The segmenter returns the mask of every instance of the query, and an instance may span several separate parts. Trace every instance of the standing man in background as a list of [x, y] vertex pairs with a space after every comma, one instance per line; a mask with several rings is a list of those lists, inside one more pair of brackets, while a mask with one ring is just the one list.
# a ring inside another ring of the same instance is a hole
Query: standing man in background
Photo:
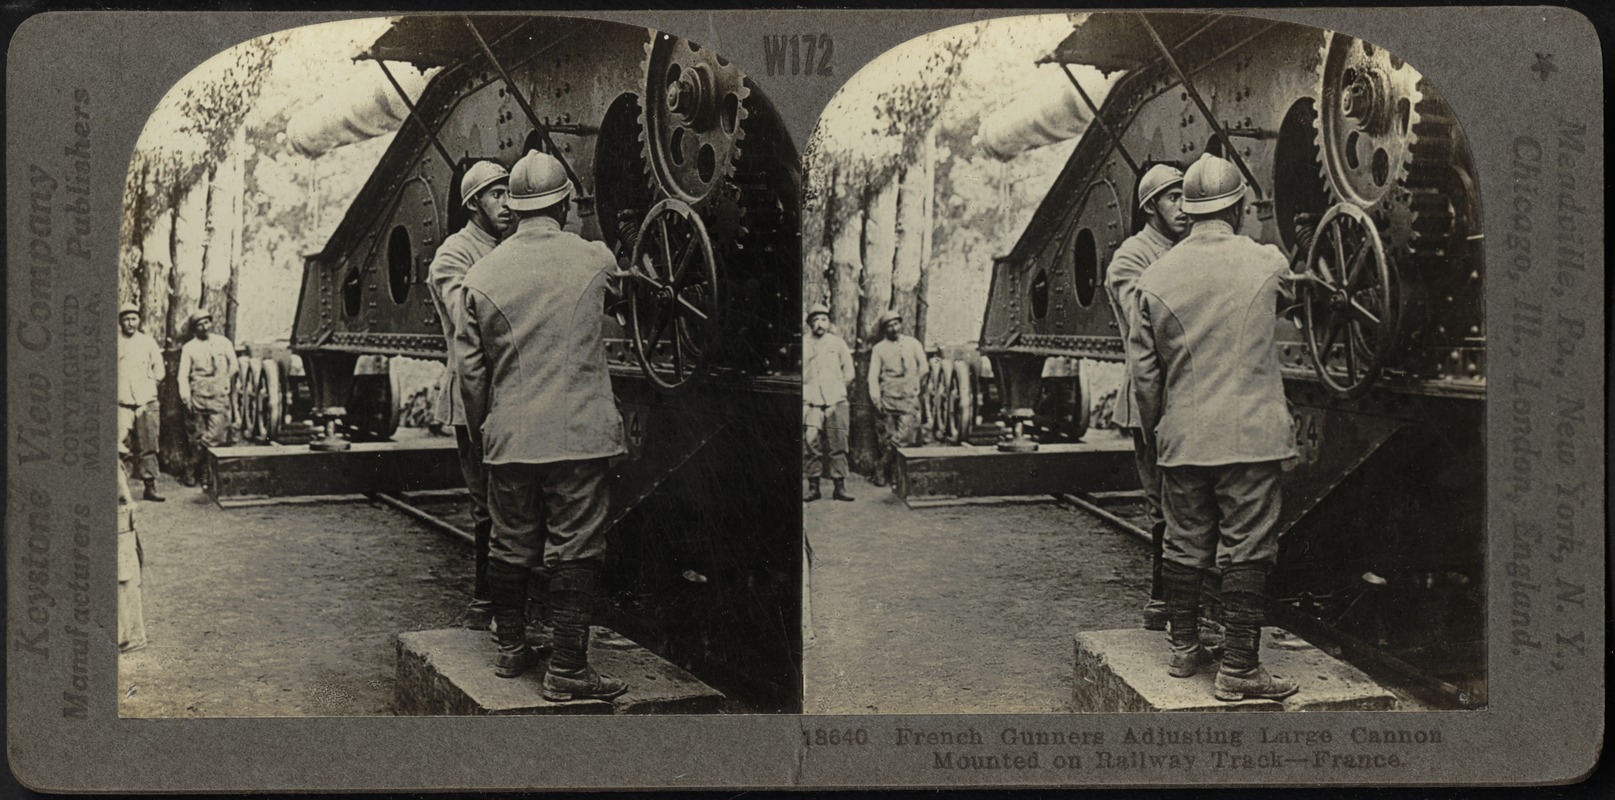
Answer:
[[160, 438], [160, 412], [158, 402], [158, 386], [165, 375], [162, 353], [152, 337], [139, 330], [140, 316], [138, 307], [133, 304], [124, 304], [119, 309], [118, 374], [118, 401], [119, 444], [128, 446], [125, 455], [131, 477], [139, 477], [144, 486], [143, 500], [162, 503], [166, 499], [158, 494], [155, 484], [158, 473], [158, 450]]
[[1194, 221], [1190, 235], [1160, 259], [1139, 279], [1128, 350], [1132, 362], [1140, 429], [1156, 443], [1166, 524], [1163, 571], [1171, 641], [1170, 676], [1188, 678], [1214, 661], [1198, 637], [1201, 581], [1208, 570], [1220, 566], [1225, 629], [1224, 652], [1215, 682], [1215, 698], [1229, 702], [1252, 698], [1281, 699], [1298, 691], [1296, 682], [1269, 673], [1259, 662], [1259, 647], [1266, 606], [1266, 579], [1277, 559], [1283, 461], [1297, 456], [1275, 342], [1278, 304], [1288, 293], [1288, 258], [1275, 246], [1261, 244], [1237, 232], [1244, 216], [1246, 183], [1233, 163], [1205, 154], [1184, 175], [1184, 209]]
[[[514, 224], [514, 216], [507, 206], [509, 171], [494, 161], [480, 161], [469, 167], [460, 183], [463, 205], [470, 215], [466, 225], [443, 241], [429, 267], [429, 281], [434, 302], [449, 351], [447, 367], [440, 382], [435, 409], [436, 423], [454, 426], [460, 466], [470, 497], [474, 533], [475, 571], [473, 596], [465, 622], [470, 629], [487, 630], [492, 620], [492, 610], [487, 581], [490, 521], [482, 454], [468, 429], [460, 392], [453, 346], [462, 309], [461, 284], [471, 267], [492, 251]], [[534, 583], [541, 583], [544, 576], [535, 574]]]
[[803, 502], [811, 502], [822, 498], [821, 477], [827, 470], [834, 485], [833, 500], [853, 501], [845, 490], [845, 480], [848, 470], [847, 455], [850, 420], [846, 388], [855, 380], [855, 366], [850, 352], [841, 337], [829, 332], [829, 310], [824, 304], [813, 304], [808, 313], [809, 336], [803, 339], [804, 472], [810, 486]]
[[[1130, 311], [1136, 304], [1135, 284], [1148, 267], [1174, 246], [1187, 232], [1188, 219], [1182, 210], [1183, 196], [1183, 173], [1175, 165], [1157, 164], [1146, 172], [1139, 183], [1137, 208], [1146, 220], [1141, 230], [1123, 242], [1114, 255], [1106, 276], [1106, 288], [1118, 323], [1119, 333], [1124, 343], [1129, 339]], [[1162, 577], [1162, 551], [1165, 526], [1160, 497], [1160, 476], [1156, 466], [1156, 454], [1139, 426], [1131, 381], [1132, 361], [1129, 355], [1118, 392], [1113, 419], [1118, 427], [1130, 430], [1135, 445], [1135, 464], [1146, 502], [1152, 541], [1152, 570], [1151, 593], [1143, 614], [1144, 628], [1152, 630], [1165, 630], [1167, 626]]]
[[206, 446], [223, 446], [228, 438], [232, 412], [231, 393], [239, 367], [234, 345], [225, 337], [211, 331], [212, 313], [199, 309], [191, 315], [189, 323], [193, 336], [181, 349], [178, 377], [180, 398], [186, 410], [190, 443], [190, 463], [182, 480], [186, 486], [202, 485], [207, 488], [204, 466]]
[[543, 696], [548, 700], [609, 699], [627, 690], [624, 681], [598, 673], [588, 661], [590, 630], [607, 547], [606, 525], [609, 508], [609, 459], [627, 452], [606, 361], [603, 334], [607, 291], [618, 266], [609, 248], [565, 231], [573, 188], [560, 161], [547, 154], [531, 151], [510, 170], [508, 206], [517, 216], [517, 230], [472, 268], [463, 281], [463, 315], [454, 344], [468, 431], [479, 440], [484, 458], [491, 520], [489, 588], [494, 607], [497, 677], [515, 678], [539, 662], [524, 636], [528, 571], [541, 565], [549, 570], [549, 602], [553, 623], [553, 654], [543, 680]]
[[898, 448], [912, 446], [916, 443], [918, 429], [920, 380], [926, 371], [926, 355], [918, 340], [902, 333], [902, 316], [895, 310], [888, 310], [881, 315], [879, 322], [884, 338], [872, 348], [868, 377], [870, 397], [877, 407], [880, 435], [881, 453], [872, 481], [877, 486], [886, 486], [891, 481]]

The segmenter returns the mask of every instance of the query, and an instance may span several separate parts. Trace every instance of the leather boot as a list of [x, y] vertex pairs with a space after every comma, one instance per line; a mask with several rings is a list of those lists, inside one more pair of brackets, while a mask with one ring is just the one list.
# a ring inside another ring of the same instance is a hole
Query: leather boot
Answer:
[[539, 663], [539, 656], [528, 645], [525, 639], [525, 608], [527, 593], [528, 571], [525, 567], [494, 559], [488, 565], [489, 598], [493, 604], [494, 638], [497, 648], [494, 669], [496, 676], [503, 678], [515, 678]]
[[1163, 589], [1166, 612], [1169, 619], [1172, 657], [1168, 672], [1174, 678], [1189, 678], [1213, 663], [1212, 654], [1201, 645], [1199, 637], [1201, 570], [1172, 562], [1164, 562], [1163, 567]]
[[165, 502], [166, 498], [159, 495], [157, 492], [154, 478], [146, 478], [144, 481], [144, 488], [143, 499], [148, 501], [157, 502]]
[[543, 697], [553, 702], [594, 699], [606, 700], [621, 694], [627, 689], [622, 680], [599, 674], [588, 662], [588, 648], [594, 601], [599, 594], [600, 570], [598, 565], [589, 561], [560, 562], [552, 571], [550, 583], [550, 605], [554, 626], [554, 650], [543, 684]]
[[804, 502], [812, 502], [822, 498], [821, 485], [821, 480], [817, 478], [809, 478], [808, 483], [809, 489], [803, 499]]
[[832, 496], [834, 500], [839, 501], [851, 502], [855, 499], [846, 493], [845, 488], [845, 480], [841, 478], [832, 478], [834, 487]]
[[1222, 578], [1222, 598], [1225, 614], [1225, 628], [1224, 657], [1216, 679], [1214, 696], [1221, 701], [1232, 702], [1247, 699], [1282, 699], [1295, 693], [1298, 689], [1296, 682], [1269, 674], [1259, 661], [1259, 646], [1265, 613], [1267, 565], [1263, 564], [1234, 564], [1225, 569]]
[[536, 567], [529, 571], [529, 579], [527, 593], [527, 618], [525, 630], [525, 638], [530, 648], [541, 654], [550, 652], [553, 647], [553, 628], [550, 622], [549, 605], [549, 571], [543, 567]]

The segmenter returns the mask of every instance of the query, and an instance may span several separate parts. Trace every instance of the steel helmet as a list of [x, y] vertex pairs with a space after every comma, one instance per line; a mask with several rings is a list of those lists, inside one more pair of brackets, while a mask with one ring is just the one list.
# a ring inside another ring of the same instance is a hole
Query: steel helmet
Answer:
[[478, 195], [493, 184], [509, 181], [509, 172], [501, 165], [493, 161], [479, 161], [471, 166], [462, 178], [460, 186], [463, 205], [468, 208], [473, 206]]
[[214, 315], [204, 309], [198, 309], [190, 315], [187, 324], [194, 329], [195, 325], [203, 319], [212, 320]]
[[827, 306], [822, 303], [814, 303], [809, 309], [806, 319], [810, 324], [816, 316], [822, 315], [828, 317], [830, 312]]
[[1203, 154], [1186, 172], [1183, 182], [1184, 199], [1183, 210], [1190, 214], [1211, 214], [1234, 205], [1244, 194], [1246, 185], [1241, 173], [1231, 162], [1210, 154]]
[[125, 303], [120, 306], [118, 316], [120, 319], [124, 316], [132, 314], [139, 316], [139, 307], [132, 303]]
[[508, 207], [516, 211], [537, 211], [552, 206], [571, 195], [572, 186], [561, 163], [554, 156], [536, 151], [531, 151], [515, 164], [510, 174]]
[[903, 317], [896, 309], [889, 309], [883, 313], [879, 318], [879, 326], [883, 327], [891, 321], [900, 321]]
[[1181, 185], [1184, 180], [1183, 172], [1174, 165], [1162, 163], [1154, 165], [1143, 176], [1138, 187], [1138, 197], [1137, 206], [1141, 209], [1158, 195], [1172, 187]]

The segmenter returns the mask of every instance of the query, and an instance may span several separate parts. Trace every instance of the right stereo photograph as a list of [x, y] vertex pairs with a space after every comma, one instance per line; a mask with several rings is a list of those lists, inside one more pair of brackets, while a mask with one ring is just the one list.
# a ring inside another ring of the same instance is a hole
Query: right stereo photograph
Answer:
[[1207, 711], [1464, 710], [1487, 706], [1486, 367], [1481, 208], [1472, 154], [1455, 113], [1420, 66], [1350, 33], [1238, 15], [1094, 13], [1008, 17], [951, 28], [902, 44], [855, 74], [829, 104], [803, 155], [803, 712], [813, 714], [892, 714]]

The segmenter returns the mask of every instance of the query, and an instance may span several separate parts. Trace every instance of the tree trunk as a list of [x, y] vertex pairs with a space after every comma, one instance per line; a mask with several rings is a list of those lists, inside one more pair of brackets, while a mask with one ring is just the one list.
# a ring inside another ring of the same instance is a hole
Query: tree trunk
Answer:
[[891, 307], [891, 282], [896, 246], [897, 201], [897, 185], [895, 180], [887, 180], [878, 186], [866, 188], [863, 194], [863, 213], [864, 221], [861, 254], [864, 268], [860, 285], [862, 301], [859, 313], [857, 334], [860, 342], [871, 343], [879, 338], [879, 316]]
[[905, 168], [897, 182], [899, 187], [894, 262], [891, 285], [892, 307], [902, 314], [906, 330], [919, 339], [923, 334], [920, 324], [918, 288], [922, 267], [921, 243], [924, 238], [925, 211], [924, 188], [925, 175], [921, 165], [915, 164]]
[[[214, 217], [217, 169], [217, 165], [209, 165], [206, 172], [200, 257], [198, 273], [200, 278], [200, 300], [199, 307], [211, 310], [218, 306], [217, 291], [210, 291], [208, 276], [212, 256], [215, 250], [214, 240], [217, 230]], [[218, 325], [216, 319], [214, 330], [220, 330], [222, 326]], [[226, 338], [230, 338], [230, 334], [225, 334]]]
[[852, 196], [845, 191], [846, 187], [839, 182], [832, 188], [830, 200], [835, 228], [832, 232], [829, 298], [832, 327], [854, 349], [859, 347], [857, 323], [860, 304], [859, 288], [863, 269], [861, 250], [863, 231], [863, 218]]
[[177, 188], [170, 191], [168, 238], [168, 308], [165, 317], [164, 333], [166, 340], [177, 345], [186, 335], [183, 296], [183, 288], [179, 258], [180, 204], [184, 193]]
[[923, 343], [928, 343], [927, 332], [927, 322], [929, 307], [929, 278], [933, 253], [933, 239], [935, 235], [936, 157], [936, 130], [933, 126], [925, 136], [918, 167], [922, 174], [919, 180], [920, 198], [918, 215], [919, 225], [916, 234], [919, 245], [919, 272], [915, 287], [916, 307], [914, 326], [914, 336]]

